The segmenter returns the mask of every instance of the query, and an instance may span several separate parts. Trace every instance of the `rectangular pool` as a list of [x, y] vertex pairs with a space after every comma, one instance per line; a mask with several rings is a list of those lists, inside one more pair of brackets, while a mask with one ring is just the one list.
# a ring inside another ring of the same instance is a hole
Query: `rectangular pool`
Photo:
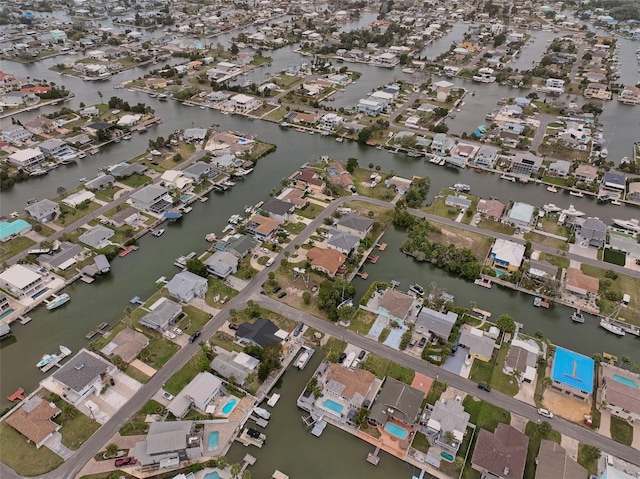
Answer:
[[389, 422], [387, 422], [384, 427], [385, 431], [401, 439], [406, 439], [408, 435], [408, 431], [405, 429], [393, 423]]
[[336, 413], [337, 414], [341, 414], [343, 410], [344, 406], [330, 399], [325, 399], [322, 403], [323, 406], [328, 409]]

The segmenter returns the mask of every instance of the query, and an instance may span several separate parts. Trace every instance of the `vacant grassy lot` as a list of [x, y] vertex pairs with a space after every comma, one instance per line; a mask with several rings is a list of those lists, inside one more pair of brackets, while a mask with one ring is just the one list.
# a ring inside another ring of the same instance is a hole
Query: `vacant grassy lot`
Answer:
[[465, 247], [469, 248], [480, 263], [484, 261], [493, 243], [493, 238], [480, 234], [463, 230], [450, 226], [433, 223], [441, 232], [430, 231], [427, 238], [431, 241], [443, 244], [454, 244], [459, 247]]
[[119, 181], [121, 183], [132, 188], [136, 188], [140, 186], [148, 184], [152, 181], [150, 177], [143, 175], [134, 174], [134, 175], [128, 177]]
[[459, 212], [456, 208], [449, 206], [445, 205], [446, 196], [440, 196], [435, 198], [433, 202], [428, 206], [421, 209], [425, 212], [450, 219], [454, 219], [458, 216]]
[[570, 261], [568, 258], [560, 256], [548, 254], [549, 253], [542, 253], [540, 259], [547, 262], [560, 268], [567, 269], [570, 265]]
[[604, 254], [603, 261], [614, 264], [620, 266], [624, 266], [626, 262], [626, 255], [622, 252], [614, 250], [609, 249], [605, 249]]
[[3, 263], [15, 255], [29, 248], [36, 242], [27, 237], [22, 236], [18, 236], [8, 241], [0, 243], [0, 263]]
[[427, 395], [426, 399], [426, 403], [431, 404], [429, 405], [434, 405], [437, 400], [439, 399], [442, 394], [447, 388], [447, 384], [443, 382], [438, 381], [434, 381]]
[[409, 369], [394, 363], [384, 358], [369, 353], [366, 357], [364, 361], [360, 363], [360, 367], [371, 372], [380, 378], [384, 378], [386, 376], [390, 376], [398, 380], [407, 384], [411, 384], [415, 375], [415, 372]]
[[361, 335], [366, 335], [370, 330], [372, 325], [376, 318], [376, 314], [360, 309], [359, 310], [351, 321], [348, 329], [356, 332]]
[[395, 195], [394, 189], [385, 187], [384, 180], [377, 184], [375, 187], [371, 188], [370, 176], [374, 173], [378, 174], [384, 179], [388, 174], [381, 172], [373, 172], [370, 170], [361, 168], [357, 168], [352, 175], [353, 177], [355, 187], [358, 194], [384, 200], [391, 200]]
[[498, 423], [502, 423], [509, 424], [511, 418], [509, 412], [491, 404], [478, 399], [468, 394], [463, 401], [463, 405], [465, 409], [470, 415], [470, 422], [480, 428], [488, 430], [493, 432], [495, 429]]
[[123, 436], [145, 434], [148, 430], [148, 425], [145, 421], [147, 415], [150, 414], [156, 413], [163, 410], [164, 408], [161, 404], [154, 400], [150, 400], [135, 414], [130, 418], [120, 430], [120, 434]]
[[59, 226], [63, 226], [71, 224], [76, 221], [89, 215], [93, 212], [101, 207], [98, 203], [91, 201], [85, 206], [74, 208], [70, 208], [63, 205], [61, 206], [62, 214], [53, 222]]
[[533, 422], [527, 422], [525, 429], [525, 433], [529, 438], [527, 457], [525, 469], [524, 479], [535, 479], [536, 465], [535, 461], [539, 451], [542, 438], [544, 439], [550, 440], [560, 444], [561, 436], [557, 431], [551, 430], [547, 435], [542, 435], [537, 424]]
[[71, 450], [76, 450], [101, 426], [97, 422], [86, 416], [78, 411], [76, 411], [77, 415], [73, 418], [66, 419], [60, 422], [63, 424], [59, 432], [62, 434], [62, 443]]
[[327, 341], [323, 347], [323, 349], [327, 354], [328, 360], [338, 360], [339, 354], [343, 352], [347, 345], [348, 344], [344, 341], [334, 337], [330, 337]]
[[313, 219], [325, 208], [315, 203], [308, 203], [305, 207], [301, 209], [296, 211], [297, 214], [301, 216], [306, 218]]
[[478, 223], [478, 228], [489, 230], [491, 231], [509, 235], [513, 235], [515, 231], [514, 227], [507, 224], [488, 219], [483, 219]]
[[580, 443], [579, 446], [578, 453], [577, 462], [584, 467], [585, 467], [590, 475], [595, 475], [597, 471], [598, 459], [594, 457], [588, 453], [588, 449], [592, 447], [586, 444]]
[[204, 351], [200, 351], [195, 355], [179, 370], [165, 383], [164, 389], [175, 396], [201, 371], [198, 366], [198, 362], [205, 357]]
[[111, 186], [102, 189], [96, 192], [96, 198], [103, 201], [108, 202], [113, 201], [115, 194], [123, 188], [116, 186]]
[[23, 476], [34, 476], [46, 473], [55, 469], [61, 465], [64, 460], [44, 446], [38, 449], [23, 436], [3, 421], [0, 425], [0, 459], [19, 474]]
[[536, 233], [528, 232], [523, 235], [526, 240], [530, 241], [535, 244], [538, 244], [550, 247], [555, 249], [564, 251], [568, 250], [569, 245], [568, 242]]
[[[226, 285], [221, 279], [209, 277], [208, 282], [209, 286], [205, 298], [205, 302], [209, 305], [213, 307], [219, 308], [223, 307], [222, 301], [226, 296], [228, 301], [238, 294], [234, 289]], [[217, 296], [218, 301], [214, 301]]]
[[[640, 279], [624, 275], [618, 275], [617, 279], [611, 281], [611, 285], [608, 289], [616, 292], [621, 295], [626, 294], [630, 294], [631, 298], [629, 305], [621, 310], [619, 317], [627, 321], [632, 324], [640, 324], [640, 299], [634, 292], [640, 291]], [[596, 277], [601, 280], [606, 280], [605, 276], [606, 270], [588, 265], [582, 264], [581, 269], [585, 274]], [[601, 295], [600, 300], [600, 304], [601, 314], [606, 315], [610, 314], [617, 306], [617, 302], [613, 302], [609, 301]]]
[[631, 446], [633, 439], [633, 427], [629, 423], [614, 416], [611, 416], [610, 428], [611, 438], [615, 440], [628, 446]]

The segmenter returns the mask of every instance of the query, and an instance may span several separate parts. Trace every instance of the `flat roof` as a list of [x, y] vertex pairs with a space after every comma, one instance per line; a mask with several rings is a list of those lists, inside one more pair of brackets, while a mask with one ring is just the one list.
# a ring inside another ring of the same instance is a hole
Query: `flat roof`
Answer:
[[0, 279], [12, 285], [17, 288], [22, 289], [25, 287], [41, 278], [41, 276], [27, 267], [18, 264], [13, 266], [12, 266], [0, 274]]
[[593, 359], [575, 352], [557, 346], [553, 362], [552, 375], [553, 380], [590, 394], [593, 392], [594, 370], [595, 363]]

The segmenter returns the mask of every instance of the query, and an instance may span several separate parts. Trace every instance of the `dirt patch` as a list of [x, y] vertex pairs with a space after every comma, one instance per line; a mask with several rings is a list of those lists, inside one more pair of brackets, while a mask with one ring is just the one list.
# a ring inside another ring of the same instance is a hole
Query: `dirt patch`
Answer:
[[590, 403], [587, 402], [583, 403], [575, 399], [571, 399], [563, 394], [548, 390], [544, 394], [544, 404], [547, 409], [555, 414], [573, 422], [580, 423], [584, 423], [584, 415], [592, 413]]
[[430, 232], [428, 236], [428, 240], [444, 244], [454, 244], [458, 247], [465, 247], [470, 249], [478, 261], [483, 262], [487, 255], [489, 250], [489, 244], [488, 237], [467, 231], [447, 228], [442, 225], [437, 225], [440, 229], [440, 233], [434, 232]]

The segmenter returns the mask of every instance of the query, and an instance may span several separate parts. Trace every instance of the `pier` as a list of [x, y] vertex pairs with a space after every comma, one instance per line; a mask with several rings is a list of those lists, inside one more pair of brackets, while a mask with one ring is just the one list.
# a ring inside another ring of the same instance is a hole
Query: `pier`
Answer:
[[60, 352], [55, 359], [40, 368], [42, 372], [46, 372], [45, 373], [55, 367], [61, 367], [60, 364], [61, 361], [72, 354], [72, 351], [67, 347], [60, 345]]
[[86, 340], [87, 339], [91, 339], [96, 336], [99, 335], [104, 335], [108, 330], [109, 324], [106, 322], [101, 322], [96, 328], [85, 335]]
[[357, 276], [364, 280], [366, 280], [368, 277], [368, 273], [364, 272], [357, 272], [356, 275]]
[[23, 401], [25, 398], [25, 392], [23, 388], [18, 388], [15, 392], [8, 396], [8, 400], [12, 402], [17, 401]]
[[378, 446], [373, 453], [369, 453], [367, 457], [367, 462], [374, 465], [378, 465], [380, 458], [378, 455], [379, 451], [380, 451], [380, 447]]
[[242, 444], [247, 447], [249, 446], [253, 446], [261, 448], [266, 440], [266, 436], [262, 433], [250, 435], [250, 428], [245, 428], [240, 435], [234, 439]]

